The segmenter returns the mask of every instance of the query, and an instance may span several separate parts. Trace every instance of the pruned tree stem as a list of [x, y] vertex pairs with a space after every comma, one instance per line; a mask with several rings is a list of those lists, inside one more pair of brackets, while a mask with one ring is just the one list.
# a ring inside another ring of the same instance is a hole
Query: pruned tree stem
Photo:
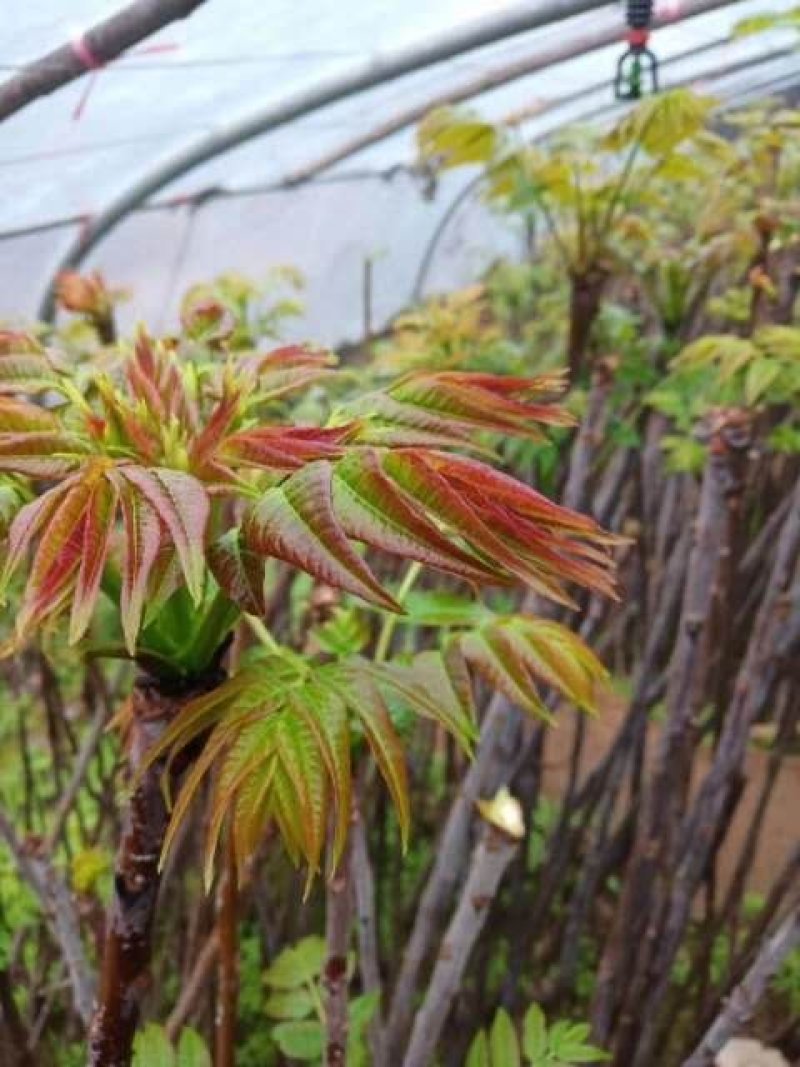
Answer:
[[587, 355], [591, 333], [601, 307], [602, 296], [608, 277], [607, 273], [597, 265], [584, 271], [570, 271], [569, 331], [568, 335], [567, 362], [571, 383], [576, 383], [583, 369]]
[[384, 1063], [383, 1046], [383, 1029], [381, 1015], [381, 1002], [382, 984], [381, 980], [374, 878], [369, 852], [369, 842], [361, 805], [362, 789], [359, 787], [351, 830], [351, 848], [350, 861], [357, 932], [359, 969], [364, 993], [378, 994], [378, 1009], [369, 1029], [369, 1042], [374, 1063]]
[[482, 837], [474, 851], [467, 880], [457, 908], [442, 941], [437, 960], [423, 1003], [416, 1015], [409, 1046], [402, 1067], [428, 1067], [433, 1061], [434, 1052], [472, 951], [488, 916], [489, 910], [504, 874], [517, 851], [520, 842], [494, 826], [487, 824]]
[[215, 1020], [215, 1067], [234, 1067], [235, 1061], [238, 994], [238, 898], [237, 869], [232, 828], [229, 824], [226, 844], [225, 869], [219, 890], [217, 922], [218, 940], [218, 969], [217, 1008]]
[[[193, 698], [218, 686], [225, 674], [215, 665], [201, 678], [187, 684], [170, 687], [147, 676], [140, 678], [134, 688], [131, 705], [131, 722], [128, 740], [128, 763], [132, 777], [139, 776], [130, 801], [115, 867], [114, 892], [109, 909], [99, 992], [89, 1035], [88, 1067], [130, 1067], [134, 1037], [143, 1000], [150, 983], [151, 940], [160, 880], [159, 864], [169, 815], [162, 779], [167, 761], [159, 760], [142, 773], [145, 756], [182, 709]], [[171, 765], [169, 785], [173, 793], [192, 754], [187, 752]]]
[[327, 951], [322, 980], [326, 995], [325, 1001], [326, 1027], [325, 1061], [326, 1067], [343, 1067], [347, 1062], [348, 1012], [348, 954], [352, 929], [353, 911], [353, 890], [351, 874], [350, 853], [351, 846], [349, 842], [335, 872], [329, 879], [326, 890], [326, 941]]

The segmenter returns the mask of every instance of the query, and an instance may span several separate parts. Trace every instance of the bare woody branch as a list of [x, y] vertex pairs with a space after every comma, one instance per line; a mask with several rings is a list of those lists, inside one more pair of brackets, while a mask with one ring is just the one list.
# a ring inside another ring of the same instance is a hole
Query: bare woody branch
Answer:
[[720, 1013], [694, 1052], [684, 1062], [682, 1067], [708, 1067], [726, 1043], [752, 1016], [769, 982], [792, 951], [800, 945], [800, 906], [796, 906], [774, 933], [763, 945], [746, 976], [734, 990]]
[[0, 121], [6, 119], [36, 100], [81, 77], [94, 67], [99, 67], [115, 59], [127, 50], [174, 21], [189, 17], [205, 0], [136, 0], [86, 32], [77, 46], [73, 41], [58, 48], [29, 64], [0, 86]]
[[91, 1017], [94, 997], [94, 981], [85, 953], [80, 934], [78, 917], [69, 890], [57, 873], [47, 857], [35, 848], [19, 840], [9, 820], [0, 810], [0, 834], [14, 857], [19, 872], [38, 900], [52, 934], [61, 951], [72, 990], [75, 1008], [82, 1021], [87, 1025]]
[[437, 960], [425, 998], [416, 1016], [410, 1042], [402, 1067], [425, 1067], [432, 1062], [434, 1052], [473, 949], [486, 921], [490, 907], [505, 872], [519, 847], [519, 841], [494, 825], [489, 825], [475, 849], [463, 893], [441, 945]]

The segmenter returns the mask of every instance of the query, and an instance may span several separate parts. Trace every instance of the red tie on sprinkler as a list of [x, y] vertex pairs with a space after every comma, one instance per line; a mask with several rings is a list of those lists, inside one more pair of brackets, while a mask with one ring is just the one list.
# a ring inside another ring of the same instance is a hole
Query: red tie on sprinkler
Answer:
[[658, 91], [658, 62], [656, 56], [647, 46], [653, 14], [653, 0], [627, 0], [627, 18], [628, 30], [626, 37], [628, 48], [618, 61], [614, 87], [616, 98], [620, 100], [638, 100], [646, 93], [654, 93]]

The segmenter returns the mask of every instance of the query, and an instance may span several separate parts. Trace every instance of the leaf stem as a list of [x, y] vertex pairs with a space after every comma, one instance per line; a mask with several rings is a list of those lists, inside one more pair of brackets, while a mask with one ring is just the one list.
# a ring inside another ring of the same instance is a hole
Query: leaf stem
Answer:
[[251, 630], [261, 644], [271, 651], [280, 654], [282, 651], [278, 643], [262, 620], [251, 614], [245, 614], [244, 617]]
[[[377, 641], [374, 657], [374, 663], [383, 663], [387, 658], [391, 642], [398, 620], [398, 614], [389, 614], [385, 619]], [[396, 600], [402, 606], [406, 597], [413, 587], [422, 569], [422, 564], [416, 560], [409, 567], [398, 590]]]

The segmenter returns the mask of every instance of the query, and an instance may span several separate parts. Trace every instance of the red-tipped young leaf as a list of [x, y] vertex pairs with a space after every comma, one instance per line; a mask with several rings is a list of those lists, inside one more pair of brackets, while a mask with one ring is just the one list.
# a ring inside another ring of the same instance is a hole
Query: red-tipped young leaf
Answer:
[[102, 467], [93, 467], [59, 502], [42, 534], [33, 560], [20, 614], [17, 621], [17, 630], [21, 635], [54, 610], [78, 570], [81, 560], [86, 513], [93, 491], [103, 473]]
[[334, 509], [332, 494], [332, 467], [327, 461], [321, 460], [308, 465], [285, 480], [281, 485], [269, 489], [247, 515], [243, 527], [244, 540], [255, 552], [283, 560], [300, 568], [331, 585], [345, 590], [390, 610], [399, 610], [398, 606], [383, 588], [350, 543]]
[[137, 636], [140, 628], [149, 579], [158, 555], [161, 538], [161, 529], [157, 513], [146, 497], [139, 494], [131, 484], [122, 482], [121, 503], [124, 531], [120, 617], [126, 645], [131, 656], [135, 652]]
[[205, 535], [210, 507], [207, 492], [200, 481], [185, 473], [167, 468], [146, 468], [129, 465], [120, 468], [120, 474], [141, 493], [153, 507], [171, 535], [181, 564], [190, 596], [197, 603], [202, 596], [205, 564]]
[[118, 491], [114, 483], [104, 478], [96, 483], [87, 506], [83, 529], [83, 539], [80, 566], [73, 596], [69, 634], [70, 644], [80, 640], [88, 627], [97, 599], [110, 546], [117, 506]]
[[334, 467], [333, 501], [343, 528], [350, 537], [391, 553], [415, 560], [472, 581], [481, 582], [497, 580], [497, 575], [489, 565], [460, 548], [443, 534], [408, 498], [384, 472], [381, 466], [379, 453], [369, 448], [354, 452]]
[[222, 441], [219, 450], [223, 461], [281, 471], [293, 471], [317, 459], [331, 459], [342, 455], [344, 442], [352, 433], [352, 425], [328, 428], [267, 426], [258, 427], [229, 436]]
[[252, 551], [243, 541], [239, 529], [233, 529], [211, 544], [208, 550], [208, 562], [212, 573], [219, 586], [232, 602], [240, 606], [245, 612], [261, 617], [266, 612], [265, 585], [265, 567], [263, 558]]

